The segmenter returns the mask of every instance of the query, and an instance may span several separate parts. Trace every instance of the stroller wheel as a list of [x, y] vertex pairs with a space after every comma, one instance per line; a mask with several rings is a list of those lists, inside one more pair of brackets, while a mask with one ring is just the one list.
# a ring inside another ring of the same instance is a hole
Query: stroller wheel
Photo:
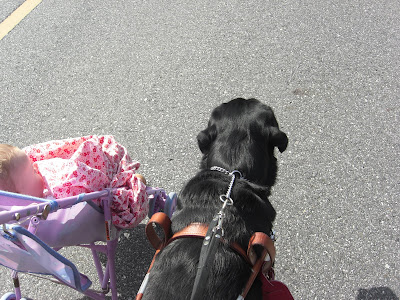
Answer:
[[0, 300], [14, 300], [16, 299], [16, 295], [14, 293], [10, 292], [5, 294], [0, 298]]

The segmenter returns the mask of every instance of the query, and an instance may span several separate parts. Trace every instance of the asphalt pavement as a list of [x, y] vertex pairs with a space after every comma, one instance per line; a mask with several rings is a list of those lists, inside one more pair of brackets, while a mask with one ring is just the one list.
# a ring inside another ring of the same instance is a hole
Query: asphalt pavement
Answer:
[[[196, 144], [196, 133], [205, 128], [211, 109], [236, 97], [255, 97], [274, 108], [281, 129], [287, 133], [290, 142], [287, 151], [277, 155], [279, 162], [278, 180], [270, 200], [278, 212], [275, 227], [277, 239], [276, 278], [287, 284], [296, 299], [400, 299], [400, 170], [399, 166], [400, 50], [400, 2], [392, 0], [378, 1], [343, 0], [323, 1], [144, 1], [44, 0], [0, 41], [0, 142], [13, 144], [21, 147], [50, 140], [96, 134], [111, 134], [128, 149], [131, 156], [141, 162], [141, 170], [150, 185], [178, 192], [186, 181], [197, 172], [201, 155]], [[133, 230], [124, 231], [120, 239], [117, 257], [118, 287], [121, 299], [133, 299], [154, 253], [144, 236], [144, 224]], [[20, 280], [24, 296], [36, 299], [85, 299], [77, 291], [23, 275]], [[72, 247], [61, 252], [93, 280], [95, 273], [89, 252]], [[0, 22], [13, 12], [23, 1], [0, 0]], [[0, 268], [0, 295], [13, 289], [8, 270]]]

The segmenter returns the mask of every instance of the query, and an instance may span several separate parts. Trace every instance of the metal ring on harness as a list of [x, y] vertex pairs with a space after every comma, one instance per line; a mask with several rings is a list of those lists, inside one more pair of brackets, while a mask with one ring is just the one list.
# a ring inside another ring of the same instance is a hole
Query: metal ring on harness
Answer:
[[243, 176], [241, 172], [237, 170], [234, 170], [228, 174], [232, 176], [236, 173], [238, 173], [240, 178], [241, 178], [242, 180]]
[[233, 205], [234, 202], [233, 201], [230, 197], [228, 197], [225, 195], [220, 195], [220, 199], [224, 204], [229, 206]]

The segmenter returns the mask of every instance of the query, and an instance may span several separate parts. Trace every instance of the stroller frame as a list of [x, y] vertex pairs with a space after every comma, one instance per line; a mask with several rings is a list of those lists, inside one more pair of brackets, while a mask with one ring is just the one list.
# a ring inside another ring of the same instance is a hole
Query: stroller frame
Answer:
[[[74, 289], [93, 299], [98, 300], [105, 299], [105, 295], [111, 291], [111, 300], [117, 300], [117, 294], [115, 264], [115, 257], [120, 229], [112, 230], [112, 224], [110, 206], [112, 199], [112, 189], [107, 189], [102, 191], [89, 193], [67, 198], [54, 200], [49, 200], [0, 191], [0, 196], [21, 198], [35, 202], [34, 206], [30, 205], [14, 210], [0, 212], [0, 226], [2, 226], [3, 236], [8, 235], [11, 237], [11, 231], [21, 232], [26, 236], [34, 238], [36, 242], [42, 245], [43, 249], [53, 257], [59, 261], [66, 264], [74, 270], [75, 282], [79, 281], [76, 286], [72, 286], [67, 283], [62, 281], [52, 274], [44, 274], [47, 275], [53, 275], [58, 283], [69, 286]], [[101, 200], [104, 216], [106, 236], [106, 244], [101, 245], [93, 243], [75, 245], [81, 247], [88, 248], [91, 250], [101, 287], [102, 293], [89, 289], [91, 282], [86, 276], [78, 272], [75, 266], [57, 252], [60, 248], [51, 248], [35, 236], [36, 231], [42, 220], [46, 220], [49, 213], [55, 212], [59, 209], [65, 209], [82, 202], [86, 202], [93, 207], [94, 205], [91, 201], [97, 199]], [[9, 266], [2, 264], [12, 270], [12, 276], [14, 283], [14, 293], [6, 293], [0, 300], [17, 300], [21, 299], [21, 290], [19, 285], [18, 272], [30, 272], [24, 271], [16, 270]], [[27, 230], [19, 225], [11, 225], [6, 223], [14, 223], [27, 217], [29, 218], [29, 225]], [[107, 256], [107, 262], [104, 271], [98, 255], [99, 251]], [[37, 210], [33, 215], [32, 210]], [[171, 193], [167, 199], [170, 200]], [[4, 250], [0, 254], [3, 255]], [[155, 197], [158, 196], [156, 192]]]

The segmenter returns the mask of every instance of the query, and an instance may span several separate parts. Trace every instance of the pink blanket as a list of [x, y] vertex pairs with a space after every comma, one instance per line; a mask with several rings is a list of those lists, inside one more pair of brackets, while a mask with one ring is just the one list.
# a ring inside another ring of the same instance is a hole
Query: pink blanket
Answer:
[[101, 190], [105, 188], [117, 188], [113, 195], [113, 201], [111, 205], [113, 224], [120, 228], [133, 228], [144, 219], [148, 212], [148, 197], [145, 184], [134, 175], [140, 165], [138, 161], [132, 161], [124, 147], [116, 142], [113, 136], [88, 136], [48, 142], [29, 146], [23, 149], [33, 163], [34, 167], [43, 176], [45, 183], [45, 197], [63, 198], [89, 192]]

